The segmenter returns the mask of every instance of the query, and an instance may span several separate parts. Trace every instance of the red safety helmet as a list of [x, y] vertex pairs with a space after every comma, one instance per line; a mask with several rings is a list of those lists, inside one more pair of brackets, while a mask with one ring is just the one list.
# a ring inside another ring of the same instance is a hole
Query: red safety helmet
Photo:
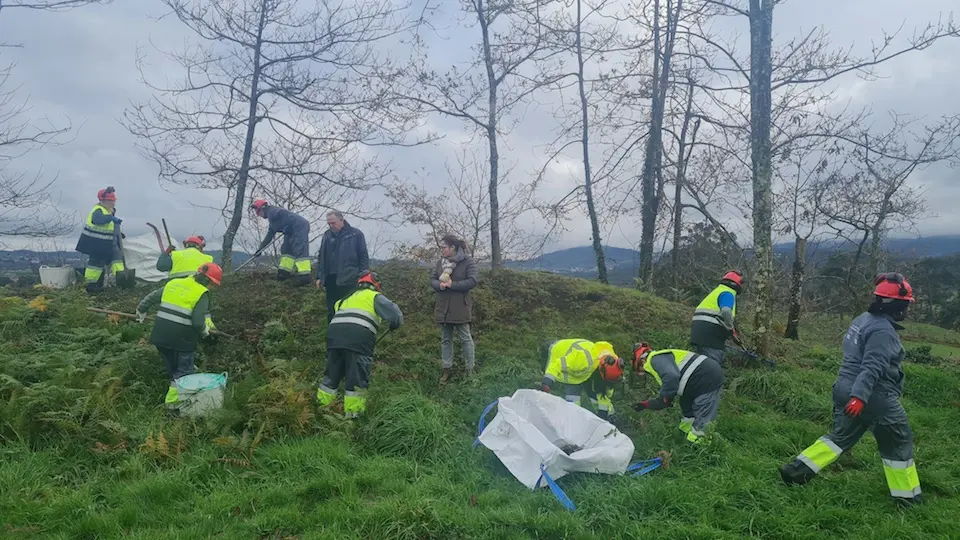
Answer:
[[722, 281], [729, 281], [735, 284], [740, 287], [744, 286], [743, 285], [743, 274], [736, 270], [730, 270], [722, 277]]
[[255, 201], [251, 204], [251, 208], [255, 210], [258, 214], [262, 207], [269, 205], [267, 201], [262, 199], [260, 199]]
[[196, 236], [191, 236], [184, 240], [184, 245], [191, 244], [195, 244], [201, 248], [205, 247], [205, 241], [203, 236], [195, 235]]
[[99, 201], [117, 201], [114, 188], [112, 186], [104, 189], [99, 190], [97, 195]]
[[633, 353], [633, 368], [635, 372], [639, 372], [643, 371], [649, 353], [652, 352], [652, 347], [645, 342], [634, 344]]
[[213, 283], [219, 286], [223, 275], [223, 271], [221, 267], [214, 263], [205, 263], [198, 268], [198, 274], [206, 277]]
[[879, 297], [900, 300], [905, 300], [912, 303], [914, 299], [911, 285], [907, 281], [902, 274], [895, 272], [877, 274], [874, 282], [875, 286], [874, 295]]
[[359, 277], [357, 284], [359, 286], [365, 286], [374, 288], [378, 291], [382, 290], [381, 289], [381, 283], [378, 278], [376, 274], [368, 271]]
[[622, 377], [625, 364], [623, 360], [614, 355], [607, 354], [601, 357], [599, 368], [601, 378], [605, 381], [610, 382], [619, 381]]

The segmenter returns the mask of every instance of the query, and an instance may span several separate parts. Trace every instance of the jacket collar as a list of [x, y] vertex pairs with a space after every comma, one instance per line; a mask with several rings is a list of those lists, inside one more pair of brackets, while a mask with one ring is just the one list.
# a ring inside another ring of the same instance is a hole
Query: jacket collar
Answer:
[[888, 320], [896, 331], [901, 331], [905, 329], [905, 327], [901, 325], [890, 316], [886, 314], [881, 314], [881, 316]]

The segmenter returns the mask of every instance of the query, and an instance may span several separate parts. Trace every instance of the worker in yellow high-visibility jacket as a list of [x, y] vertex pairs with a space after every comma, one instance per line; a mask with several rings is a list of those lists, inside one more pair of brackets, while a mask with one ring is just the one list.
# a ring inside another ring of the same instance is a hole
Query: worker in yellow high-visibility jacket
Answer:
[[615, 412], [612, 402], [614, 390], [611, 384], [622, 379], [624, 363], [617, 355], [609, 342], [593, 342], [583, 339], [574, 338], [560, 340], [545, 344], [541, 349], [541, 353], [545, 371], [541, 383], [542, 390], [549, 393], [554, 385], [559, 382], [564, 384], [565, 400], [581, 405], [581, 392], [585, 389], [587, 394], [599, 417], [609, 420]]

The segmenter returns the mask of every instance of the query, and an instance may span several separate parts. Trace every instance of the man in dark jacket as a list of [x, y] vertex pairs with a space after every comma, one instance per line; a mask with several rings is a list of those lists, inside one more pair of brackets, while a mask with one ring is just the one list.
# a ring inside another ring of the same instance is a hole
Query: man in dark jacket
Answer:
[[281, 255], [278, 267], [277, 280], [284, 281], [292, 275], [297, 275], [297, 285], [307, 285], [310, 281], [309, 236], [310, 224], [305, 218], [288, 210], [269, 205], [266, 200], [257, 200], [252, 205], [258, 216], [269, 220], [269, 231], [254, 254], [255, 258], [260, 256], [265, 248], [271, 243], [278, 232], [282, 232], [284, 236], [280, 251]]
[[875, 280], [875, 299], [866, 312], [854, 319], [843, 340], [843, 358], [833, 389], [833, 429], [799, 454], [793, 461], [780, 467], [781, 477], [786, 484], [805, 484], [856, 444], [867, 430], [872, 430], [881, 456], [890, 494], [899, 504], [910, 505], [922, 502], [921, 488], [914, 460], [913, 438], [906, 413], [899, 400], [903, 392], [904, 374], [901, 364], [906, 354], [897, 332], [903, 328], [897, 323], [905, 318], [909, 305], [914, 299], [910, 285], [900, 273], [880, 274]]
[[357, 279], [369, 270], [369, 257], [363, 233], [345, 221], [341, 212], [334, 210], [327, 213], [327, 223], [329, 228], [323, 235], [317, 261], [316, 288], [325, 287], [328, 323], [333, 319], [336, 302], [355, 289]]

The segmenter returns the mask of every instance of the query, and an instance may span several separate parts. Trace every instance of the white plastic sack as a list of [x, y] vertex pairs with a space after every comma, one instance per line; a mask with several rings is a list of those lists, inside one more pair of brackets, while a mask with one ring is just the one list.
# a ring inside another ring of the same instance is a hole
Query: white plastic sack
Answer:
[[[156, 263], [161, 253], [157, 241], [156, 235], [151, 231], [137, 236], [127, 236], [123, 241], [123, 249], [126, 262], [126, 267], [136, 269], [136, 278], [149, 282], [157, 282], [167, 278], [168, 273], [156, 270]], [[178, 239], [173, 238], [174, 246], [182, 245]]]
[[[529, 489], [535, 489], [542, 475], [541, 464], [545, 467], [546, 473], [555, 480], [571, 472], [584, 472], [622, 475], [630, 463], [635, 448], [631, 439], [619, 431], [615, 426], [582, 407], [557, 396], [533, 389], [519, 389], [510, 397], [498, 398], [497, 414], [478, 437], [478, 442], [493, 452], [513, 475]], [[562, 448], [570, 445], [582, 448], [567, 455]], [[546, 481], [541, 481], [540, 487], [547, 486]]]

